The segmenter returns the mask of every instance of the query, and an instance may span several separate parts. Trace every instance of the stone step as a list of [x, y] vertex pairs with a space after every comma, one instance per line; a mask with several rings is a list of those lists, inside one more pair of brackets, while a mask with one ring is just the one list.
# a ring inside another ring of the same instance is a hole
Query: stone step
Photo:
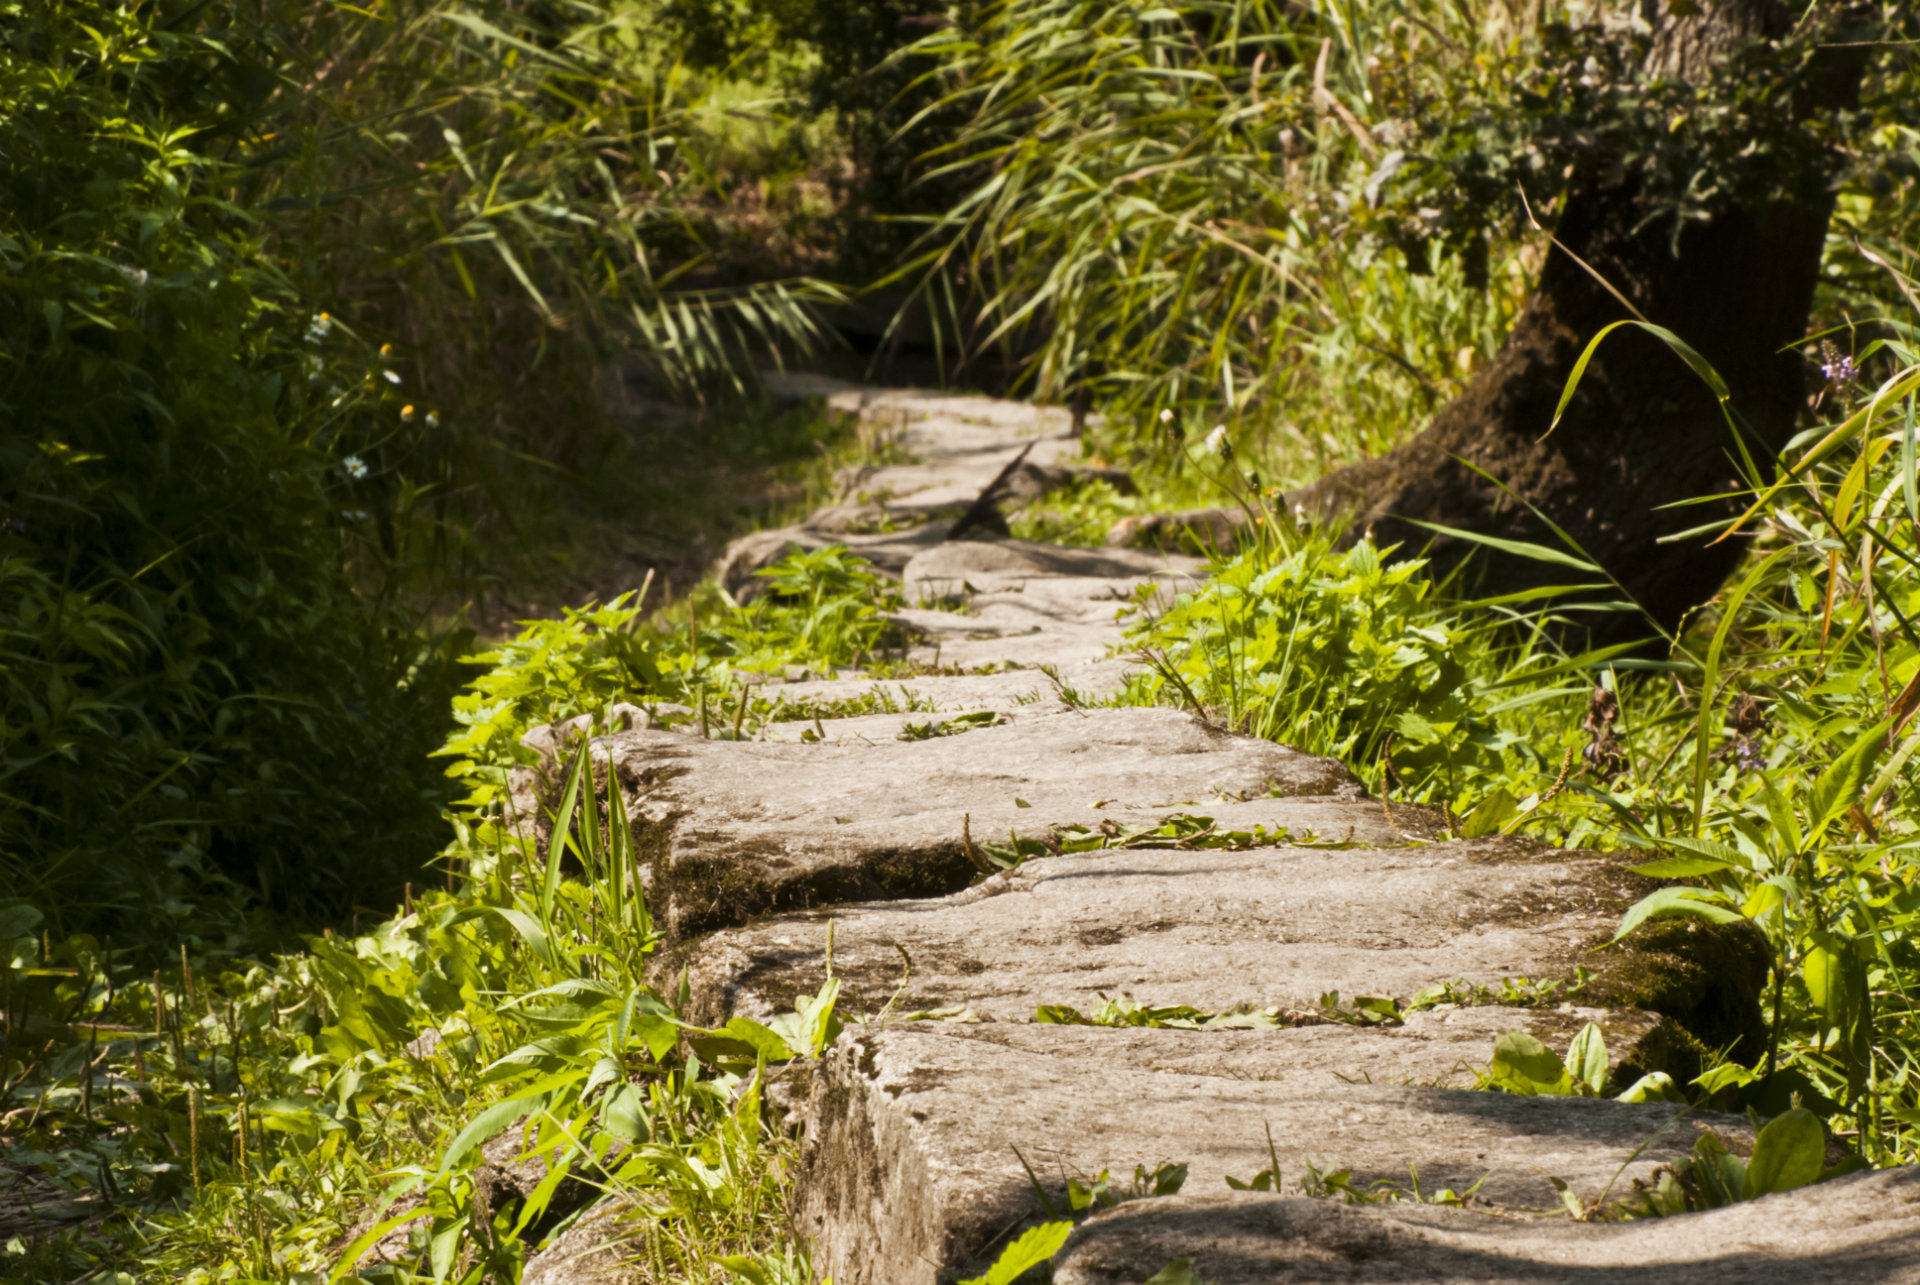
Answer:
[[1496, 1219], [1468, 1211], [1427, 1206], [1349, 1207], [1335, 1201], [1250, 1195], [1193, 1188], [1179, 1196], [1133, 1202], [1098, 1214], [1076, 1231], [1054, 1266], [1053, 1285], [1138, 1285], [1175, 1258], [1191, 1258], [1195, 1274], [1210, 1285], [1403, 1285], [1680, 1285], [1915, 1285], [1920, 1282], [1920, 1169], [1907, 1167], [1859, 1174], [1710, 1211], [1620, 1223]]
[[[1154, 825], [1181, 814], [1227, 815], [1222, 801], [1247, 801], [1231, 813], [1237, 824], [1252, 822], [1330, 837], [1396, 839], [1431, 827], [1430, 814], [1364, 802], [1358, 780], [1337, 764], [1258, 739], [1227, 732], [1166, 708], [1097, 708], [982, 727], [932, 739], [803, 744], [707, 739], [686, 731], [638, 730], [597, 738], [592, 747], [597, 767], [610, 759], [624, 788], [657, 919], [674, 940], [720, 928], [769, 912], [888, 897], [940, 895], [964, 889], [979, 873], [967, 837], [1002, 843], [1010, 831], [1037, 846], [1066, 826]], [[512, 807], [538, 831], [557, 791], [557, 763], [514, 773]]]
[[[1090, 1183], [1105, 1170], [1120, 1191], [1132, 1186], [1136, 1167], [1187, 1166], [1184, 1191], [1204, 1203], [1278, 1163], [1281, 1182], [1296, 1192], [1311, 1174], [1346, 1170], [1352, 1188], [1377, 1194], [1384, 1184], [1431, 1198], [1446, 1189], [1509, 1212], [1559, 1209], [1556, 1178], [1585, 1201], [1623, 1190], [1690, 1152], [1698, 1130], [1710, 1125], [1736, 1146], [1751, 1145], [1751, 1129], [1741, 1118], [1690, 1113], [1672, 1105], [1510, 1095], [1404, 1084], [1344, 1082], [1332, 1071], [1370, 1056], [1338, 1045], [1386, 1045], [1411, 1078], [1436, 1069], [1452, 1047], [1422, 1048], [1418, 1036], [1343, 1028], [1239, 1033], [1240, 1048], [1267, 1045], [1242, 1064], [1234, 1051], [1206, 1048], [1225, 1032], [1119, 1031], [1055, 1027], [940, 1028], [904, 1023], [844, 1036], [814, 1071], [794, 1196], [796, 1227], [813, 1247], [813, 1270], [841, 1285], [944, 1285], [982, 1271], [1014, 1235], [1049, 1213], [1067, 1210], [1067, 1179]], [[1209, 1252], [1211, 1233], [1166, 1221], [1165, 1259], [1130, 1255], [1123, 1273], [1069, 1278], [1138, 1284], [1172, 1257]], [[1209, 1283], [1346, 1278], [1225, 1273], [1202, 1268]], [[1215, 1260], [1228, 1265], [1264, 1253], [1263, 1263], [1284, 1262], [1284, 1239]], [[1250, 1078], [1262, 1066], [1282, 1068], [1277, 1079]], [[1364, 1279], [1425, 1280], [1408, 1274]], [[1085, 1260], [1106, 1262], [1090, 1247]]]
[[[980, 884], [935, 900], [878, 902], [785, 915], [722, 932], [668, 955], [668, 967], [687, 970], [694, 1020], [718, 1023], [738, 1014], [760, 1019], [815, 991], [825, 977], [829, 935], [842, 1006], [854, 1012], [965, 1009], [998, 1021], [1028, 1021], [1043, 1004], [1090, 1010], [1106, 996], [1209, 1011], [1317, 1012], [1326, 992], [1393, 998], [1403, 1003], [1434, 984], [1456, 983], [1459, 995], [1483, 1000], [1508, 993], [1508, 979], [1561, 987], [1585, 968], [1589, 978], [1577, 994], [1533, 986], [1535, 999], [1648, 1009], [1674, 1022], [1682, 1046], [1727, 1048], [1759, 1028], [1759, 995], [1766, 973], [1764, 946], [1746, 924], [1716, 929], [1679, 923], [1603, 948], [1644, 883], [1613, 856], [1548, 849], [1518, 839], [1419, 843], [1402, 830], [1403, 847], [1125, 849], [1036, 858]], [[1214, 805], [1198, 809], [1220, 828], [1263, 812], [1298, 829], [1314, 823], [1317, 808], [1338, 824], [1349, 816], [1366, 825], [1365, 839], [1379, 843], [1386, 818], [1380, 805], [1311, 798]], [[1344, 838], [1323, 820], [1314, 826], [1324, 838]], [[983, 823], [972, 831], [976, 840], [996, 837]]]

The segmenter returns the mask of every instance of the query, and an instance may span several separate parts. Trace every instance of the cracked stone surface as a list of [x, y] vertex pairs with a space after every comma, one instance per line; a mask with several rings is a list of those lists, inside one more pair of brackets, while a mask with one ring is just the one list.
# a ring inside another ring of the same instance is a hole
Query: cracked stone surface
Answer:
[[[900, 1011], [962, 1007], [1000, 1021], [1026, 1021], [1044, 1003], [1093, 1008], [1103, 994], [1219, 1012], [1241, 1009], [1313, 1010], [1328, 991], [1408, 1000], [1429, 984], [1458, 981], [1498, 988], [1503, 979], [1562, 980], [1585, 965], [1605, 992], [1615, 970], [1633, 971], [1646, 961], [1628, 948], [1595, 955], [1634, 896], [1612, 860], [1514, 845], [1461, 843], [1326, 850], [1292, 847], [1193, 850], [1127, 849], [1038, 859], [945, 898], [835, 907], [775, 918], [707, 938], [689, 957], [695, 1020], [717, 1023], [737, 1014], [763, 1019], [818, 989], [824, 975], [829, 922], [843, 1005], [877, 1012], [898, 989]], [[1238, 829], [1254, 814], [1305, 828], [1319, 809], [1364, 823], [1364, 841], [1395, 843], [1379, 805], [1300, 798], [1206, 808], [1219, 826]], [[1431, 834], [1410, 815], [1398, 842]], [[1747, 977], [1745, 1004], [1757, 994], [1758, 978]]]

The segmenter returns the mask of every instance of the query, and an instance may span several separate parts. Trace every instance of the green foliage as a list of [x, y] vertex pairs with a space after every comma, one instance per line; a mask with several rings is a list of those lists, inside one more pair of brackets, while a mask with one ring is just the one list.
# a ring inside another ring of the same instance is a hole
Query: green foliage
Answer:
[[1075, 1225], [1071, 1221], [1061, 1220], [1038, 1225], [1027, 1230], [1008, 1245], [985, 1275], [967, 1280], [962, 1285], [1012, 1285], [1031, 1270], [1049, 1261], [1065, 1242]]
[[446, 775], [470, 783], [471, 791], [460, 803], [466, 809], [485, 810], [504, 797], [507, 771], [516, 763], [533, 762], [537, 756], [518, 742], [532, 728], [587, 715], [597, 720], [607, 707], [622, 700], [655, 700], [682, 695], [683, 684], [663, 645], [637, 632], [643, 603], [625, 594], [607, 605], [567, 610], [559, 620], [531, 620], [515, 638], [490, 651], [462, 659], [468, 663], [490, 666], [453, 699], [453, 717], [460, 726], [438, 753], [455, 759]]
[[1150, 704], [1191, 697], [1230, 725], [1369, 770], [1391, 749], [1394, 770], [1418, 792], [1440, 790], [1457, 799], [1462, 774], [1497, 770], [1514, 736], [1499, 729], [1488, 713], [1500, 664], [1484, 627], [1475, 629], [1434, 600], [1417, 559], [1389, 564], [1365, 541], [1341, 555], [1316, 535], [1258, 548], [1218, 564], [1202, 589], [1180, 595], [1168, 610], [1143, 622], [1131, 634], [1157, 672], [1130, 679], [1127, 699]]
[[837, 667], [856, 664], [887, 646], [898, 646], [903, 640], [899, 629], [885, 614], [901, 606], [898, 584], [840, 545], [813, 550], [797, 550], [756, 574], [766, 581], [761, 594], [718, 628], [731, 647], [715, 653], [736, 669], [762, 674], [796, 666], [832, 673]]
[[436, 843], [439, 786], [419, 769], [419, 752], [436, 737], [450, 672], [445, 643], [417, 635], [384, 591], [415, 496], [380, 464], [408, 436], [373, 350], [308, 318], [256, 220], [229, 198], [240, 175], [225, 128], [258, 89], [246, 53], [200, 22], [165, 22], [157, 10], [21, 2], [0, 20], [0, 280], [0, 649], [8, 658], [0, 677], [0, 878], [50, 911], [54, 930], [85, 926], [165, 940], [206, 907], [206, 890], [298, 915], [333, 914], [399, 885]]
[[[1493, 1060], [1478, 1086], [1526, 1096], [1609, 1097], [1611, 1069], [1604, 1037], [1599, 1027], [1589, 1022], [1575, 1035], [1564, 1058], [1555, 1054], [1536, 1038], [1522, 1031], [1509, 1032], [1497, 1038]], [[1665, 1072], [1650, 1072], [1613, 1096], [1626, 1103], [1657, 1100], [1686, 1101]]]
[[1759, 1128], [1751, 1156], [1744, 1158], [1732, 1153], [1718, 1135], [1709, 1129], [1696, 1140], [1693, 1157], [1662, 1172], [1656, 1183], [1622, 1202], [1623, 1210], [1637, 1216], [1667, 1216], [1693, 1210], [1717, 1208], [1767, 1195], [1794, 1190], [1859, 1169], [1858, 1162], [1826, 1166], [1826, 1134], [1819, 1119], [1811, 1112], [1795, 1106]]
[[[533, 868], [511, 851], [463, 852], [463, 865], [490, 873], [415, 899], [403, 913], [358, 937], [310, 937], [304, 950], [267, 967], [205, 958], [149, 987], [143, 967], [78, 937], [41, 959], [31, 912], [0, 906], [8, 1001], [31, 1016], [28, 1033], [63, 1046], [49, 1062], [10, 1033], [0, 1063], [6, 1105], [31, 1108], [9, 1160], [34, 1167], [51, 1195], [98, 1187], [117, 1194], [118, 1218], [142, 1217], [140, 1237], [75, 1236], [67, 1248], [93, 1269], [197, 1282], [347, 1274], [370, 1253], [426, 1278], [473, 1281], [517, 1273], [528, 1247], [601, 1189], [633, 1209], [644, 1254], [662, 1275], [716, 1282], [718, 1270], [803, 1275], [772, 1229], [782, 1196], [760, 1098], [764, 1064], [818, 1055], [838, 1029], [833, 979], [791, 1015], [710, 1032], [689, 1026], [644, 976], [657, 941], [618, 791], [598, 801], [576, 753], [548, 866]], [[525, 1197], [487, 1191], [484, 1148], [509, 1133], [508, 1156], [538, 1159], [547, 1177]], [[562, 850], [581, 862], [583, 881], [556, 878]], [[92, 1041], [75, 1039], [74, 1021], [95, 1030]]]
[[686, 632], [643, 625], [644, 595], [624, 595], [605, 605], [566, 610], [560, 619], [530, 620], [516, 637], [491, 651], [463, 658], [465, 663], [489, 667], [453, 699], [453, 717], [460, 726], [437, 753], [455, 760], [446, 772], [471, 788], [459, 806], [473, 813], [490, 813], [505, 796], [507, 773], [516, 764], [532, 764], [540, 756], [519, 742], [533, 728], [582, 718], [604, 729], [609, 708], [622, 701], [648, 706], [659, 716], [661, 702], [697, 702], [704, 734], [715, 730], [706, 723], [705, 704], [739, 686], [736, 713], [759, 721], [803, 715], [754, 698], [739, 684], [743, 676], [799, 667], [830, 672], [870, 655], [895, 632], [885, 613], [898, 605], [898, 589], [839, 545], [817, 550], [796, 552], [760, 571], [768, 590], [744, 608], [727, 601], [724, 613], [703, 630], [691, 615]]

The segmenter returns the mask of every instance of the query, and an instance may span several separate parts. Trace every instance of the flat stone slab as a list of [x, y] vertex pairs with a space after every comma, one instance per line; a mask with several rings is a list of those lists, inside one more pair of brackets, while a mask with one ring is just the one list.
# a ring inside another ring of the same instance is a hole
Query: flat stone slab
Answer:
[[[997, 1021], [1028, 1021], [1042, 1004], [1092, 1009], [1106, 996], [1217, 1013], [1242, 1010], [1317, 1011], [1323, 994], [1391, 997], [1404, 1003], [1433, 983], [1501, 988], [1506, 978], [1561, 984], [1585, 967], [1591, 978], [1577, 1001], [1657, 1009], [1716, 1047], [1758, 1026], [1757, 1000], [1765, 966], [1757, 945], [1732, 932], [1688, 934], [1695, 950], [1625, 946], [1598, 952], [1639, 889], [1613, 858], [1599, 854], [1555, 851], [1520, 841], [1416, 842], [1424, 812], [1394, 810], [1401, 847], [1108, 850], [1035, 859], [947, 897], [817, 909], [715, 934], [668, 960], [673, 971], [688, 967], [693, 1020], [718, 1024], [737, 1014], [763, 1019], [818, 989], [825, 975], [829, 928], [842, 1008], [857, 1013], [963, 1008]], [[1297, 797], [1196, 807], [1223, 829], [1249, 830], [1252, 815], [1338, 841], [1351, 817], [1356, 841], [1394, 843], [1382, 805]], [[995, 836], [975, 815], [975, 839]]]
[[[1274, 823], [1300, 827], [1309, 813], [1288, 813], [1287, 799], [1317, 799], [1316, 833], [1387, 822], [1381, 805], [1360, 803], [1360, 784], [1343, 766], [1269, 742], [1222, 731], [1175, 709], [1097, 708], [1061, 716], [1023, 720], [925, 740], [806, 744], [710, 740], [685, 731], [636, 730], [594, 740], [595, 764], [611, 761], [625, 790], [657, 918], [672, 939], [725, 927], [761, 913], [885, 897], [938, 895], [964, 889], [978, 873], [966, 836], [997, 843], [1011, 832], [1042, 842], [1056, 826], [1145, 825], [1179, 813], [1207, 813], [1225, 799], [1267, 800]], [[539, 802], [555, 781], [525, 767], [514, 774], [513, 808], [520, 818], [544, 818]]]
[[[1059, 704], [1061, 685], [1083, 696], [1082, 704], [1106, 700], [1124, 689], [1127, 675], [1144, 667], [1124, 659], [1106, 659], [1055, 665], [1052, 678], [1038, 667], [1020, 666], [989, 673], [967, 674], [928, 674], [902, 679], [821, 679], [767, 685], [758, 693], [769, 700], [784, 699], [794, 704], [834, 703], [868, 698], [923, 712], [957, 713], [989, 710], [1011, 712]], [[914, 613], [915, 618], [944, 615], [962, 623], [973, 618], [938, 612]]]
[[[1301, 1073], [1270, 1080], [1147, 1067], [1124, 1042], [1164, 1041], [1187, 1050], [1218, 1033], [1126, 1032], [1059, 1027], [993, 1028], [994, 1038], [896, 1024], [878, 1032], [844, 1035], [815, 1071], [795, 1190], [796, 1227], [813, 1247], [813, 1268], [841, 1285], [943, 1285], [980, 1272], [1019, 1230], [1044, 1215], [1034, 1183], [1062, 1210], [1067, 1178], [1088, 1182], [1105, 1169], [1124, 1190], [1138, 1166], [1187, 1165], [1187, 1193], [1227, 1192], [1226, 1177], [1248, 1182], [1278, 1159], [1280, 1179], [1296, 1191], [1310, 1170], [1348, 1170], [1361, 1191], [1385, 1182], [1431, 1195], [1446, 1187], [1509, 1210], [1558, 1209], [1554, 1177], [1590, 1201], [1690, 1152], [1697, 1130], [1709, 1124], [1737, 1145], [1752, 1138], [1746, 1121], [1729, 1116], [1678, 1119], [1681, 1108], [1572, 1098], [1532, 1098], [1452, 1089], [1342, 1082], [1332, 1074]], [[1129, 1259], [1130, 1276], [1087, 1277], [1136, 1285], [1164, 1264]], [[1280, 1046], [1302, 1031], [1251, 1032]], [[1351, 1031], [1347, 1040], [1375, 1039], [1381, 1032]]]
[[1053, 1268], [1055, 1285], [1138, 1285], [1174, 1258], [1191, 1258], [1198, 1277], [1211, 1285], [1414, 1285], [1915, 1285], [1920, 1282], [1920, 1168], [1903, 1168], [1860, 1174], [1711, 1211], [1620, 1223], [1496, 1219], [1470, 1211], [1427, 1206], [1349, 1207], [1334, 1201], [1247, 1195], [1193, 1187], [1178, 1196], [1133, 1202], [1097, 1215], [1076, 1231]]

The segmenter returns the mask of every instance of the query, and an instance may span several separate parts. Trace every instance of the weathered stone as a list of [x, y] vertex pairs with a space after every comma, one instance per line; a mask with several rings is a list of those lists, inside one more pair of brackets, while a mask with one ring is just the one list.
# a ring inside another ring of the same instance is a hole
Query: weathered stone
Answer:
[[1085, 590], [1088, 582], [1099, 582], [1095, 594], [1109, 602], [1125, 602], [1133, 587], [1148, 580], [1168, 580], [1190, 589], [1204, 564], [1195, 558], [1128, 549], [1084, 549], [1014, 540], [962, 541], [943, 543], [915, 556], [903, 571], [903, 590], [909, 602], [962, 597], [975, 591], [991, 593], [1062, 584], [1071, 592]]
[[1715, 1210], [1660, 1219], [1588, 1224], [1563, 1219], [1515, 1221], [1457, 1209], [1402, 1205], [1356, 1208], [1330, 1201], [1251, 1195], [1194, 1187], [1179, 1196], [1130, 1203], [1097, 1215], [1076, 1231], [1056, 1263], [1054, 1285], [1137, 1285], [1174, 1258], [1191, 1258], [1196, 1275], [1210, 1285], [1402, 1285], [1763, 1285], [1913, 1285], [1920, 1280], [1920, 1169], [1908, 1167], [1848, 1177]]
[[[595, 740], [595, 763], [611, 761], [625, 790], [658, 919], [674, 938], [720, 928], [759, 913], [891, 896], [934, 896], [965, 888], [977, 872], [963, 841], [968, 824], [979, 837], [999, 839], [1012, 829], [1039, 840], [1055, 825], [1146, 824], [1180, 812], [1205, 811], [1222, 797], [1305, 796], [1358, 800], [1360, 784], [1338, 764], [1257, 739], [1229, 733], [1165, 708], [1101, 708], [977, 729], [936, 739], [812, 745], [709, 740], [685, 732], [634, 731]], [[515, 812], [522, 818], [539, 818], [538, 777], [524, 768], [513, 776]], [[1312, 814], [1326, 831], [1384, 816], [1377, 803]], [[1284, 800], [1274, 800], [1272, 816], [1284, 822]]]
[[[1141, 1046], [1162, 1041], [1185, 1052], [1225, 1032], [1119, 1031], [1058, 1027], [930, 1029], [896, 1026], [843, 1037], [814, 1073], [806, 1138], [796, 1172], [796, 1224], [814, 1247], [814, 1268], [841, 1285], [943, 1285], [982, 1270], [1013, 1235], [1045, 1212], [1032, 1189], [1036, 1181], [1061, 1210], [1066, 1178], [1088, 1181], [1108, 1169], [1124, 1190], [1138, 1166], [1187, 1165], [1186, 1192], [1224, 1192], [1226, 1177], [1248, 1182], [1278, 1159], [1280, 1180], [1297, 1190], [1313, 1164], [1323, 1172], [1346, 1170], [1361, 1191], [1386, 1182], [1432, 1195], [1445, 1187], [1508, 1210], [1549, 1210], [1561, 1205], [1552, 1177], [1589, 1202], [1689, 1153], [1698, 1129], [1710, 1124], [1737, 1145], [1752, 1136], [1744, 1119], [1677, 1115], [1678, 1108], [1573, 1098], [1532, 1098], [1412, 1085], [1346, 1083], [1331, 1073], [1297, 1072], [1272, 1081], [1235, 1076], [1231, 1055], [1222, 1056], [1223, 1075], [1152, 1069], [1136, 1060]], [[1241, 1043], [1269, 1040], [1279, 1049], [1313, 1031], [1247, 1032]], [[1381, 1064], [1431, 1067], [1432, 1062], [1387, 1051]], [[1097, 1279], [1142, 1281], [1162, 1264], [1129, 1263], [1145, 1272]], [[1346, 1031], [1346, 1041], [1379, 1040], [1384, 1031]]]
[[[1721, 1045], [1757, 1028], [1761, 971], [1711, 935], [1698, 938], [1702, 991], [1660, 986], [1659, 977], [1689, 965], [1663, 951], [1646, 958], [1631, 944], [1600, 952], [1636, 889], [1613, 858], [1512, 842], [1463, 841], [1392, 848], [1130, 849], [1038, 858], [943, 899], [839, 907], [789, 915], [714, 935], [685, 952], [695, 1021], [782, 1012], [825, 979], [828, 928], [844, 1008], [873, 1014], [891, 1000], [898, 1012], [966, 1007], [985, 1018], [1025, 1022], [1040, 1005], [1096, 1006], [1102, 994], [1214, 1012], [1250, 1010], [1314, 1011], [1327, 991], [1409, 1000], [1429, 984], [1456, 982], [1499, 989], [1506, 978], [1562, 984], [1584, 966], [1609, 1006], [1655, 1008], [1687, 1031]], [[1245, 829], [1251, 814], [1304, 830], [1320, 809], [1368, 843], [1396, 841], [1380, 804], [1285, 798], [1199, 808], [1222, 828]], [[1401, 842], [1419, 837], [1425, 813], [1393, 813]], [[1656, 1002], [1640, 1006], [1611, 978], [1623, 971]], [[976, 820], [975, 839], [996, 837]], [[1323, 838], [1346, 837], [1315, 825]]]
[[[1195, 559], [1127, 550], [1088, 550], [1011, 541], [951, 541], [916, 556], [902, 572], [905, 601], [921, 607], [899, 613], [923, 638], [911, 654], [917, 659], [965, 666], [995, 661], [1054, 666], [1084, 664], [1106, 655], [1125, 640], [1124, 617], [1142, 586], [1158, 585], [1162, 594], [1195, 587], [1200, 565]], [[959, 603], [961, 613], [923, 609], [938, 603]]]
[[[1021, 666], [990, 673], [964, 674], [926, 674], [904, 679], [822, 679], [770, 685], [759, 693], [770, 700], [784, 699], [794, 705], [843, 702], [865, 698], [890, 702], [904, 711], [954, 713], [993, 710], [1010, 712], [1059, 704], [1061, 688], [1069, 690], [1083, 704], [1106, 699], [1124, 688], [1127, 674], [1142, 669], [1140, 665], [1119, 658], [1071, 663], [1055, 667], [1052, 677], [1038, 668]], [[934, 614], [965, 622], [973, 617], [930, 612], [912, 614], [915, 621]]]
[[640, 1231], [629, 1222], [634, 1211], [630, 1203], [617, 1194], [607, 1197], [528, 1259], [520, 1276], [521, 1285], [635, 1285], [642, 1280], [637, 1243]]

